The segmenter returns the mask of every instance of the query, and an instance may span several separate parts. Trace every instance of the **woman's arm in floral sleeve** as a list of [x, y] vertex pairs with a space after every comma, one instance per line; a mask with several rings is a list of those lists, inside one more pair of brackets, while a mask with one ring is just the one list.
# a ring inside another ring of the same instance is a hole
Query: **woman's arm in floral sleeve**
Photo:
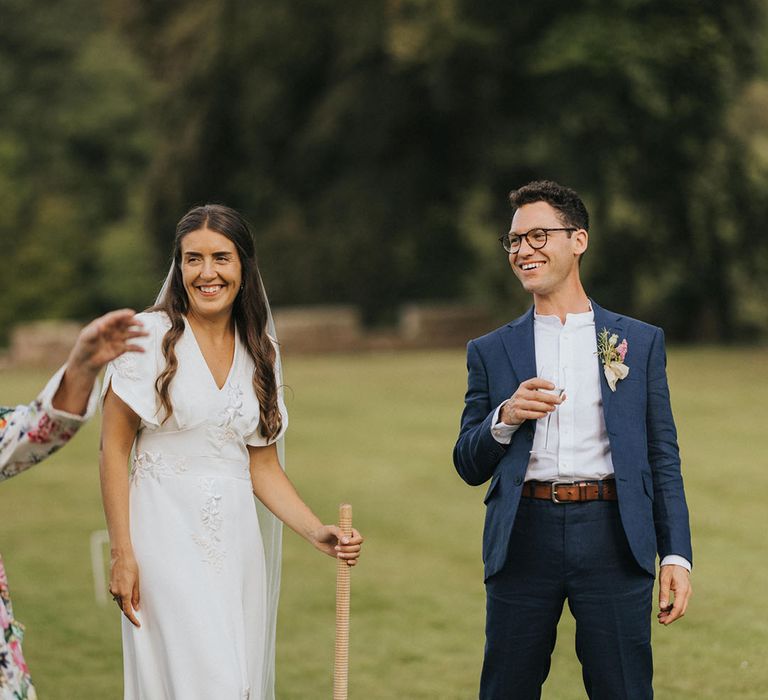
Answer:
[[55, 409], [51, 404], [53, 396], [59, 388], [65, 369], [63, 366], [54, 376], [35, 401], [27, 405], [23, 405], [12, 408], [0, 408], [0, 481], [16, 475], [41, 461], [67, 442], [77, 431], [82, 424], [91, 417], [95, 409], [98, 393], [95, 386], [90, 397], [85, 415], [79, 416]]
[[131, 309], [124, 309], [108, 313], [94, 320], [81, 331], [66, 364], [54, 375], [38, 398], [30, 404], [9, 408], [0, 408], [0, 481], [11, 477], [39, 462], [65, 444], [94, 413], [98, 397], [97, 375], [105, 364], [126, 352], [143, 352], [142, 348], [134, 343], [136, 339], [147, 335]]

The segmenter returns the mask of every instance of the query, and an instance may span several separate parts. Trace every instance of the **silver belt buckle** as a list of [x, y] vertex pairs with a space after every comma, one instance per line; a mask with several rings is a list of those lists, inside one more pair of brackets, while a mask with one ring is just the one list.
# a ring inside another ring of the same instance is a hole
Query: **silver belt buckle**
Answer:
[[553, 503], [562, 504], [569, 502], [567, 501], [562, 501], [557, 498], [556, 491], [557, 487], [562, 486], [560, 485], [571, 486], [578, 482], [555, 481], [551, 483], [551, 499]]

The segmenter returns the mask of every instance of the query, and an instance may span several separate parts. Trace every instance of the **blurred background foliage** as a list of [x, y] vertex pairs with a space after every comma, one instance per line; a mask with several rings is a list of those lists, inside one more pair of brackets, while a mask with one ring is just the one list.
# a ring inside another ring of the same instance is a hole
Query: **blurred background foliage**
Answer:
[[390, 322], [403, 302], [418, 300], [473, 300], [507, 318], [527, 306], [496, 239], [509, 223], [508, 191], [532, 179], [553, 178], [579, 190], [592, 212], [591, 247], [583, 263], [588, 291], [604, 305], [661, 324], [675, 340], [735, 340], [768, 336], [768, 65], [765, 6], [760, 0], [654, 0], [578, 1], [363, 0], [343, 3], [330, 0], [108, 0], [96, 4], [82, 0], [0, 0], [0, 240], [4, 264], [0, 336], [17, 320], [59, 317], [85, 318], [121, 304], [142, 308], [150, 303], [163, 277], [175, 223], [191, 204], [221, 201], [243, 210], [254, 225], [264, 275], [274, 304], [358, 303], [370, 325]]

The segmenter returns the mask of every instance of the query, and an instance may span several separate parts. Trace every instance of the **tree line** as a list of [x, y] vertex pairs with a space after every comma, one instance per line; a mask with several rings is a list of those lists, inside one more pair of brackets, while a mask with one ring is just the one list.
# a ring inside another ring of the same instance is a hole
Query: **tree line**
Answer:
[[592, 214], [591, 246], [583, 265], [589, 291], [604, 305], [662, 324], [678, 340], [730, 340], [764, 336], [768, 330], [768, 239], [762, 228], [768, 214], [768, 89], [764, 8], [760, 1], [637, 0], [518, 3], [498, 0], [363, 0], [353, 3], [328, 0], [176, 0], [107, 0], [97, 6], [83, 0], [0, 0], [0, 230], [5, 268], [0, 334], [18, 319], [90, 316], [117, 305], [148, 306], [163, 277], [176, 219], [191, 205], [216, 200], [243, 210], [253, 224], [265, 280], [274, 304], [356, 303], [370, 324], [390, 323], [402, 303], [415, 300], [474, 300], [508, 318], [527, 304], [511, 275], [497, 238], [509, 223], [508, 191], [532, 179], [553, 178], [582, 192]]

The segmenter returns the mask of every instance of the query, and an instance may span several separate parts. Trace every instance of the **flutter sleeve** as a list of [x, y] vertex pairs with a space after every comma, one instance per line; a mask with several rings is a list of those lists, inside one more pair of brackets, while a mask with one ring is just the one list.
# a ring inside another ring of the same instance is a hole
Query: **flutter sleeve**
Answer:
[[249, 436], [245, 439], [248, 445], [257, 447], [270, 445], [283, 438], [288, 426], [288, 415], [284, 400], [284, 390], [282, 374], [282, 367], [279, 352], [279, 348], [276, 341], [272, 339], [276, 352], [275, 373], [276, 377], [278, 410], [281, 416], [281, 428], [277, 435], [271, 439], [267, 439], [262, 433], [259, 427]]
[[144, 425], [155, 428], [160, 426], [162, 409], [155, 387], [155, 382], [165, 363], [162, 353], [161, 341], [171, 324], [163, 312], [146, 312], [137, 315], [137, 319], [141, 320], [148, 335], [142, 338], [138, 338], [135, 342], [143, 347], [144, 352], [125, 353], [108, 364], [105, 373], [101, 398], [102, 402], [109, 388], [139, 416]]

